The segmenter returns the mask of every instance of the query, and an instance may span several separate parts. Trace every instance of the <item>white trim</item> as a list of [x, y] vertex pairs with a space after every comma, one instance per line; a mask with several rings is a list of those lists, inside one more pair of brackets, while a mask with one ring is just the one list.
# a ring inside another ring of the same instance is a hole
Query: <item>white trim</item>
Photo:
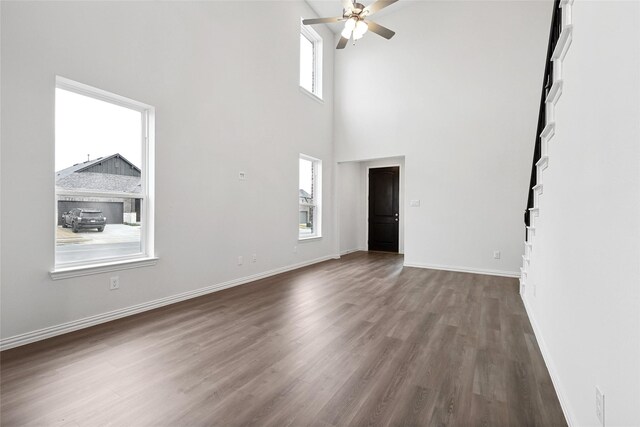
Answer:
[[543, 194], [543, 185], [540, 183], [539, 183], [532, 187], [533, 191], [538, 193], [539, 194]]
[[187, 292], [162, 298], [109, 312], [80, 319], [22, 334], [0, 340], [0, 351], [20, 346], [89, 327], [150, 310], [182, 301], [251, 282], [310, 265], [333, 259], [339, 259], [339, 255], [329, 255], [315, 259], [275, 269], [264, 272], [224, 282]]
[[546, 125], [543, 129], [540, 135], [541, 138], [547, 140], [545, 141], [550, 141], [553, 136], [555, 133], [555, 122], [550, 122], [546, 124]]
[[555, 105], [559, 99], [561, 94], [562, 94], [563, 80], [556, 80], [552, 85], [552, 86], [545, 100], [546, 103], [550, 104]]
[[561, 8], [563, 13], [562, 20], [562, 24], [563, 26], [567, 26], [572, 24], [572, 8], [573, 0], [561, 0], [560, 5]]
[[[322, 181], [323, 177], [322, 168], [322, 160], [299, 152], [298, 161], [298, 191], [296, 192], [298, 199], [298, 208], [301, 206], [306, 206], [313, 207], [315, 214], [313, 227], [314, 229], [314, 233], [308, 236], [304, 235], [301, 236], [298, 228], [298, 241], [312, 240], [322, 238], [322, 221], [323, 217], [322, 213], [323, 205], [323, 185]], [[300, 160], [305, 160], [312, 163], [312, 197], [313, 203], [299, 203], [299, 192]], [[298, 219], [298, 227], [299, 225], [299, 217]]]
[[362, 251], [366, 253], [367, 249], [361, 247], [357, 247], [359, 248], [355, 248], [346, 250], [340, 252], [340, 256], [343, 256], [351, 253], [358, 252]]
[[155, 107], [102, 89], [101, 89], [88, 85], [60, 76], [56, 76], [56, 88], [58, 88], [103, 101], [141, 112], [141, 113], [149, 109], [153, 109]]
[[555, 105], [551, 104], [548, 104], [546, 109], [545, 116], [545, 122], [548, 123], [553, 122], [555, 119]]
[[129, 259], [118, 259], [117, 261], [107, 262], [102, 262], [94, 264], [86, 264], [74, 266], [57, 268], [49, 273], [52, 280], [58, 280], [97, 274], [114, 271], [137, 268], [157, 265], [158, 257], [149, 257], [141, 258], [137, 255], [135, 258]]
[[83, 191], [56, 190], [56, 196], [75, 196], [82, 197], [105, 198], [117, 198], [140, 199], [146, 199], [146, 195], [142, 193], [109, 192]]
[[[322, 101], [323, 97], [323, 40], [320, 34], [311, 27], [303, 24], [302, 22], [303, 18], [300, 18], [300, 34], [306, 38], [313, 44], [313, 59], [314, 75], [312, 79], [312, 86], [313, 90], [309, 91], [300, 85], [299, 87], [309, 94], [314, 96], [317, 100]], [[300, 67], [300, 56], [299, 58], [299, 69]]]
[[542, 156], [536, 163], [536, 167], [537, 167], [542, 170], [546, 169], [548, 165], [548, 160], [549, 160], [548, 156]]
[[551, 57], [555, 61], [563, 61], [566, 54], [570, 46], [572, 39], [572, 25], [568, 25], [564, 27], [560, 35]]
[[314, 100], [315, 101], [321, 104], [324, 104], [324, 100], [313, 93], [308, 91], [308, 90], [301, 86], [299, 86], [299, 90], [307, 96]]
[[[129, 255], [100, 260], [84, 260], [76, 262], [57, 264], [54, 259], [54, 271], [50, 273], [53, 280], [122, 269], [150, 265], [149, 260], [154, 259], [154, 225], [155, 157], [155, 108], [150, 105], [60, 76], [55, 76], [55, 88], [64, 90], [132, 110], [141, 113], [141, 193], [100, 192], [90, 191], [54, 191], [54, 207], [53, 237], [54, 255], [56, 251], [56, 238], [58, 218], [58, 196], [71, 196], [105, 198], [118, 198], [141, 199], [141, 253], [134, 256]], [[133, 258], [141, 262], [132, 267], [121, 267], [125, 264], [133, 265]], [[107, 270], [98, 267], [103, 265]], [[113, 267], [118, 264], [117, 268]]]
[[323, 239], [321, 235], [311, 235], [313, 236], [305, 237], [299, 237], [297, 241], [302, 242], [311, 241]]
[[551, 379], [568, 426], [571, 427], [576, 425], [570, 412], [566, 395], [561, 385], [557, 370], [554, 364], [549, 351], [528, 302], [527, 298], [521, 297], [528, 317], [530, 322], [546, 367]]
[[519, 278], [521, 273], [517, 272], [498, 270], [483, 269], [453, 266], [448, 266], [429, 264], [423, 264], [409, 263], [405, 262], [404, 265], [405, 267], [409, 267], [429, 269], [449, 271], [458, 272], [478, 274], [497, 276], [504, 277]]

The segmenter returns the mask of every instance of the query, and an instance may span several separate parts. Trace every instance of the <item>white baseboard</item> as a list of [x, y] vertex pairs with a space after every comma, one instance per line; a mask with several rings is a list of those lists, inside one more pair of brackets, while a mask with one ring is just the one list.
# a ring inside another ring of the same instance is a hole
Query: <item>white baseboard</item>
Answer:
[[526, 298], [521, 297], [528, 317], [531, 324], [542, 355], [546, 366], [552, 381], [552, 383], [558, 397], [565, 418], [569, 427], [575, 426], [575, 424], [567, 403], [566, 395], [561, 385], [555, 365], [552, 360], [544, 339], [531, 309]]
[[352, 248], [354, 249], [345, 250], [340, 252], [340, 256], [342, 256], [346, 255], [350, 253], [361, 251], [366, 251], [366, 249], [362, 248]]
[[520, 273], [518, 272], [506, 271], [498, 270], [480, 269], [463, 267], [451, 266], [436, 265], [430, 264], [423, 264], [409, 263], [405, 262], [403, 266], [411, 267], [431, 269], [449, 271], [470, 273], [496, 276], [507, 277], [520, 278]]
[[274, 269], [264, 272], [236, 279], [167, 297], [96, 315], [68, 322], [58, 325], [14, 336], [0, 340], [0, 351], [24, 345], [49, 338], [100, 324], [175, 303], [244, 284], [300, 268], [332, 259], [337, 259], [340, 255], [329, 255], [308, 261]]

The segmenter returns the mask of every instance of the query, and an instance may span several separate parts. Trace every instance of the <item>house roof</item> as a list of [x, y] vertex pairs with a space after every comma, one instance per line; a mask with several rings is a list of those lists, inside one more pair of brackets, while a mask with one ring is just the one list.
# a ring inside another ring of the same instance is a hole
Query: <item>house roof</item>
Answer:
[[85, 161], [85, 162], [75, 164], [72, 166], [61, 170], [56, 172], [56, 181], [61, 178], [68, 176], [76, 172], [81, 172], [100, 162], [103, 162], [107, 160], [117, 156], [139, 172], [141, 172], [139, 168], [132, 163], [119, 153], [114, 154], [106, 157], [98, 157], [97, 159]]
[[299, 197], [301, 198], [305, 198], [310, 199], [311, 197], [311, 195], [309, 193], [302, 189], [299, 189]]
[[98, 191], [132, 193], [141, 193], [141, 177], [118, 175], [101, 173], [87, 172], [81, 173], [71, 173], [65, 176], [57, 176], [56, 183], [57, 190], [65, 190], [86, 191], [93, 192]]

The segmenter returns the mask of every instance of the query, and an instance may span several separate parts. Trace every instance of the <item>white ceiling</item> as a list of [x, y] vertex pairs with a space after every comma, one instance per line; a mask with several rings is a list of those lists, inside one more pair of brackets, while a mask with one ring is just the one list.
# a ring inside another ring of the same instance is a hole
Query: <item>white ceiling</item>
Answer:
[[[317, 13], [319, 17], [331, 17], [342, 16], [342, 5], [341, 0], [306, 0], [310, 7]], [[395, 13], [400, 10], [404, 9], [410, 5], [416, 2], [416, 0], [401, 0], [396, 3], [391, 5], [375, 14], [373, 19], [377, 20], [382, 17], [388, 14]], [[344, 24], [340, 23], [336, 23], [334, 24], [325, 24], [335, 33], [339, 33], [342, 31]], [[374, 2], [374, 0], [358, 0], [366, 6]], [[379, 23], [383, 25], [383, 20]]]

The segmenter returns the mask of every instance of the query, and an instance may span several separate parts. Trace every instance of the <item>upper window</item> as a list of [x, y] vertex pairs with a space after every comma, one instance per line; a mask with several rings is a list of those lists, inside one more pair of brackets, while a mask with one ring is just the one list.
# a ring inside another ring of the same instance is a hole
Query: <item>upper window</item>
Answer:
[[317, 159], [304, 155], [300, 155], [299, 162], [299, 239], [321, 237], [321, 161]]
[[55, 206], [56, 210], [55, 239], [55, 270], [70, 267], [93, 265], [114, 261], [153, 257], [153, 251], [152, 157], [153, 149], [153, 107], [62, 78], [57, 78], [55, 103]]
[[321, 99], [322, 97], [322, 38], [313, 28], [301, 24], [300, 37], [300, 86], [312, 94]]

